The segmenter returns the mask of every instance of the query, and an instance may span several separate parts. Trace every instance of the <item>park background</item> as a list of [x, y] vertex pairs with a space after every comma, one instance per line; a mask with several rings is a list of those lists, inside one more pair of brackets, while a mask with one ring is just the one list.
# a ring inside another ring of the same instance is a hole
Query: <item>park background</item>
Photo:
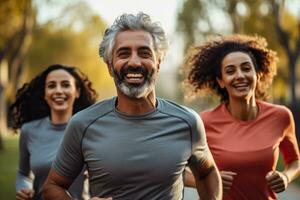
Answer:
[[[0, 199], [15, 199], [14, 183], [17, 169], [18, 157], [18, 135], [11, 130], [8, 115], [8, 107], [13, 102], [16, 91], [24, 83], [31, 80], [38, 73], [51, 64], [60, 63], [77, 66], [88, 75], [99, 94], [99, 100], [111, 97], [116, 93], [112, 79], [109, 75], [106, 66], [98, 54], [98, 47], [106, 27], [112, 23], [114, 19], [124, 12], [135, 13], [142, 11], [150, 15], [154, 21], [159, 21], [165, 29], [170, 41], [170, 48], [162, 64], [157, 86], [157, 95], [191, 107], [198, 111], [210, 108], [217, 104], [219, 100], [210, 95], [194, 98], [188, 95], [181, 85], [185, 75], [180, 73], [185, 54], [189, 47], [200, 43], [213, 35], [238, 33], [264, 36], [267, 40], [269, 47], [277, 52], [279, 57], [278, 70], [272, 86], [269, 90], [270, 102], [286, 105], [292, 110], [295, 119], [298, 141], [300, 137], [300, 88], [298, 78], [300, 74], [300, 1], [296, 0], [150, 0], [11, 0], [0, 0]], [[300, 188], [300, 177], [294, 186]]]

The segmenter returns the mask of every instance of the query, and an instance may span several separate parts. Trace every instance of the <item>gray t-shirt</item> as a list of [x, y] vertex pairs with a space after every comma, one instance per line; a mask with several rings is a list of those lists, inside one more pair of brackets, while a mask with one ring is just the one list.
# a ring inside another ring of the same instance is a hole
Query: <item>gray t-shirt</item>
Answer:
[[[65, 127], [66, 129], [66, 124], [55, 125], [51, 123], [48, 117], [36, 120], [24, 124], [21, 128], [21, 132], [19, 144], [19, 169], [17, 174], [16, 185], [16, 192], [23, 188], [27, 188], [35, 190], [34, 200], [42, 200], [42, 187], [47, 177], [53, 161], [56, 156], [57, 151], [63, 138]], [[69, 190], [72, 196], [76, 197], [78, 199], [82, 199], [83, 183], [83, 174], [81, 174], [72, 185]]]
[[182, 172], [187, 164], [196, 165], [206, 160], [208, 151], [203, 124], [198, 114], [186, 108], [165, 100], [157, 99], [157, 108], [152, 112], [137, 116], [131, 116], [120, 113], [115, 107], [116, 102], [116, 98], [112, 98], [98, 103], [80, 112], [73, 117], [68, 125], [64, 139], [53, 165], [58, 174], [71, 178], [75, 177], [80, 171], [82, 165], [86, 164], [89, 172], [89, 179], [91, 196], [106, 197], [113, 197], [114, 200], [125, 199], [132, 200], [147, 199], [156, 200], [178, 200], [183, 198], [183, 179]]

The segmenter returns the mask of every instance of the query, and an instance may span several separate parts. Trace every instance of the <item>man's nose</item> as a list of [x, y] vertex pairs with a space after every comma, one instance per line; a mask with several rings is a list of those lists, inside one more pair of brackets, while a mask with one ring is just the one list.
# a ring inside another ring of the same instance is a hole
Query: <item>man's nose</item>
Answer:
[[128, 62], [128, 65], [134, 67], [140, 67], [141, 65], [141, 58], [136, 54], [132, 54]]

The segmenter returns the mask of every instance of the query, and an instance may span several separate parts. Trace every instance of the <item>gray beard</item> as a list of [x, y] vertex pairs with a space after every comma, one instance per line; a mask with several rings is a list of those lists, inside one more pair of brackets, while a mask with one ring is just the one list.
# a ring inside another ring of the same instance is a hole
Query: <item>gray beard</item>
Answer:
[[150, 93], [154, 88], [154, 84], [150, 84], [147, 80], [142, 86], [136, 86], [138, 87], [132, 86], [133, 87], [128, 86], [124, 83], [122, 81], [119, 85], [118, 83], [117, 86], [121, 92], [122, 92], [126, 95], [132, 98], [136, 98], [138, 99], [143, 97]]
[[115, 84], [120, 91], [127, 96], [132, 98], [136, 98], [138, 99], [144, 97], [150, 93], [155, 88], [156, 78], [154, 78], [156, 74], [154, 73], [153, 72], [152, 77], [146, 77], [146, 79], [144, 83], [142, 85], [138, 86], [127, 85], [125, 81], [119, 80], [118, 76], [117, 76], [115, 71], [113, 69], [113, 76]]

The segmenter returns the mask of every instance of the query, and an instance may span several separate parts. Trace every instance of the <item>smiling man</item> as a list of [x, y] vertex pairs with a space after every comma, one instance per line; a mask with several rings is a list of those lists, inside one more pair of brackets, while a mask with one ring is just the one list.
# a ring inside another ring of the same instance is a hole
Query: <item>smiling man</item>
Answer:
[[197, 188], [202, 200], [221, 199], [221, 180], [219, 174], [206, 143], [205, 131], [201, 120], [195, 112], [187, 108], [157, 97], [155, 93], [155, 85], [159, 70], [161, 61], [167, 49], [168, 43], [164, 31], [158, 24], [151, 21], [148, 15], [141, 13], [136, 15], [124, 14], [117, 19], [111, 27], [107, 29], [100, 47], [100, 55], [108, 65], [109, 72], [114, 79], [117, 90], [117, 96], [94, 105], [75, 116], [69, 124], [65, 137], [44, 188], [45, 199], [71, 199], [66, 190], [80, 171], [85, 163], [89, 174], [90, 191], [94, 200], [99, 199], [162, 200], [179, 200], [183, 198], [183, 173], [186, 166], [190, 167], [196, 179]]

